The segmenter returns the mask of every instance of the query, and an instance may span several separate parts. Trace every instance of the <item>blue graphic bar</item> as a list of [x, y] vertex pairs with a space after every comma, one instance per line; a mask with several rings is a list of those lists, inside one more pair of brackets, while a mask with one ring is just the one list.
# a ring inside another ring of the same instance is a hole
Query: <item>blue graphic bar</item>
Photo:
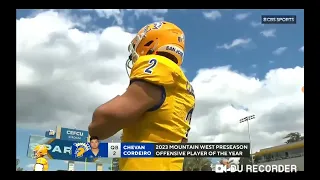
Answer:
[[121, 143], [121, 157], [127, 158], [132, 157], [155, 157], [155, 153], [154, 155], [155, 149], [155, 145], [150, 143]]
[[48, 156], [50, 159], [95, 162], [99, 161], [100, 162], [107, 161], [113, 158], [130, 158], [171, 157], [250, 157], [250, 143], [105, 143], [97, 141], [85, 142], [74, 141], [57, 139], [39, 136], [30, 136], [28, 152], [28, 157], [32, 157], [34, 147], [39, 144], [48, 146]]

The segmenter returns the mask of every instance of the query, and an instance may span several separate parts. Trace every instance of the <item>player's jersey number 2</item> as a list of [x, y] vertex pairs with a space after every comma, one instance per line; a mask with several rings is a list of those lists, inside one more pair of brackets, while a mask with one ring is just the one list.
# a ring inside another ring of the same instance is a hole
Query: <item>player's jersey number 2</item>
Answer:
[[149, 66], [143, 71], [147, 74], [152, 74], [153, 70], [156, 66], [158, 62], [156, 59], [151, 59], [149, 62]]

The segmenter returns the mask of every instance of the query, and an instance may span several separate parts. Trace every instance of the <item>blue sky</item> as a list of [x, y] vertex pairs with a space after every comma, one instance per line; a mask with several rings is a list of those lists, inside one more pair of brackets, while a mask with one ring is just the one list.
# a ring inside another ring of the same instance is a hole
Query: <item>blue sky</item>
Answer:
[[[186, 71], [187, 78], [192, 79], [196, 76], [198, 69], [229, 65], [238, 72], [261, 79], [265, 77], [266, 73], [271, 69], [282, 68], [291, 68], [304, 65], [304, 54], [300, 49], [304, 44], [304, 10], [219, 10], [215, 11], [207, 10], [171, 10], [160, 15], [166, 20], [174, 23], [181, 27], [185, 32], [186, 42], [185, 57], [183, 67]], [[26, 154], [28, 139], [30, 134], [43, 135], [45, 130], [32, 130], [19, 127], [17, 130], [17, 156], [21, 161], [21, 167], [25, 167], [29, 164], [33, 164], [35, 160], [26, 158]], [[154, 21], [151, 16], [143, 16], [137, 17], [133, 11], [125, 11], [122, 26], [130, 31], [135, 32], [145, 25]], [[89, 31], [97, 27], [103, 28], [118, 24], [114, 18], [99, 18], [98, 14], [93, 11], [72, 11], [68, 13], [76, 15], [90, 15], [93, 20], [87, 24], [87, 27], [82, 29], [84, 31]], [[297, 15], [297, 24], [270, 24], [260, 25], [261, 15]], [[27, 10], [19, 10], [17, 13], [17, 19], [31, 17], [35, 15], [37, 11]], [[50, 169], [54, 170], [59, 169], [66, 169], [68, 165], [64, 162], [51, 160], [50, 163]], [[84, 164], [75, 165], [77, 170], [84, 170]], [[95, 165], [88, 165], [88, 170], [95, 170]]]

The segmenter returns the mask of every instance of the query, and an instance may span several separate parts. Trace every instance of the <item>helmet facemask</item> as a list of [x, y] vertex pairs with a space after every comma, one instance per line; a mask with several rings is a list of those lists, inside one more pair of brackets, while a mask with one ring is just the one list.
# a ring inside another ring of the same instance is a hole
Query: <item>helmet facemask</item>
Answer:
[[128, 49], [128, 51], [130, 54], [126, 62], [126, 70], [129, 77], [129, 73], [128, 69], [132, 70], [133, 65], [138, 58], [139, 58], [139, 54], [136, 51], [137, 48], [143, 38], [142, 36], [138, 34], [133, 41], [129, 44]]
[[33, 158], [37, 158], [46, 156], [46, 152], [43, 152], [46, 147], [42, 146], [40, 146], [40, 147], [35, 149], [33, 152]]
[[[130, 76], [129, 71], [128, 69], [132, 70], [133, 65], [138, 59], [140, 56], [138, 52], [137, 53], [137, 48], [138, 48], [142, 40], [146, 37], [146, 33], [144, 32], [145, 33], [138, 34], [133, 41], [129, 44], [128, 49], [128, 50], [130, 54], [126, 62], [126, 69], [128, 76]], [[153, 51], [157, 48], [158, 42], [158, 40], [157, 40], [152, 43], [153, 45], [153, 47], [148, 49], [149, 50], [143, 52], [147, 54], [145, 55], [151, 54], [153, 54], [148, 52], [155, 52]]]
[[33, 153], [33, 158], [38, 158], [42, 156], [43, 156], [40, 149], [38, 150], [34, 150], [33, 152], [34, 154]]
[[33, 153], [32, 158], [38, 158], [38, 151], [34, 150]]

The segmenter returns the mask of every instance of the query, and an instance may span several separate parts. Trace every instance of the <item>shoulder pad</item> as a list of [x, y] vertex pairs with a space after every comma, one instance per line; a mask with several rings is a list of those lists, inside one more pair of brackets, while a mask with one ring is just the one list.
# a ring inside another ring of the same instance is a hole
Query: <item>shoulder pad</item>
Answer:
[[177, 64], [176, 64], [172, 61], [164, 57], [155, 55], [146, 55], [148, 56], [143, 56], [141, 57], [135, 62], [130, 75], [130, 80], [132, 81], [136, 79], [140, 79], [145, 80], [154, 84], [163, 85], [169, 85], [173, 84], [176, 76], [176, 70], [178, 66]]
[[46, 164], [46, 159], [44, 158], [38, 158], [36, 163], [40, 164], [44, 164], [42, 165]]

